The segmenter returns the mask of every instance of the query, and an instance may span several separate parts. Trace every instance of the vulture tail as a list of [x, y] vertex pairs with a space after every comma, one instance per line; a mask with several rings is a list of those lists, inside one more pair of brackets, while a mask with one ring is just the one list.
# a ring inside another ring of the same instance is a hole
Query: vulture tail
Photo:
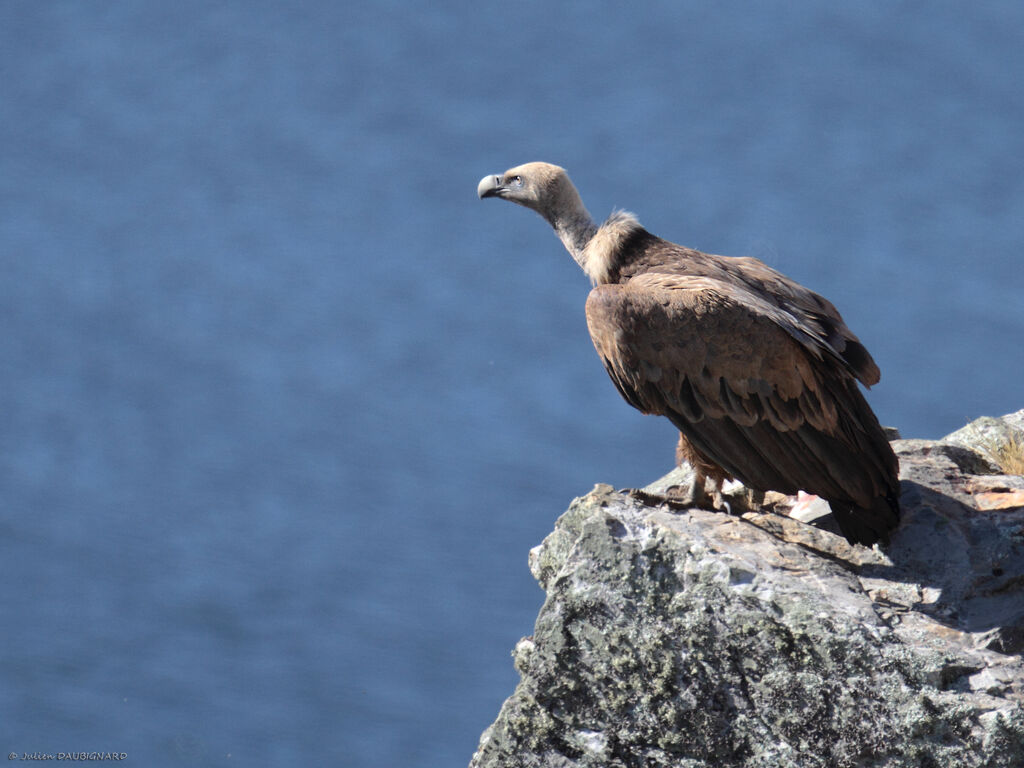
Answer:
[[897, 493], [892, 492], [875, 498], [870, 508], [861, 508], [847, 502], [836, 500], [828, 500], [835, 520], [843, 536], [851, 543], [859, 543], [869, 547], [878, 541], [888, 545], [890, 531], [898, 525], [900, 512]]

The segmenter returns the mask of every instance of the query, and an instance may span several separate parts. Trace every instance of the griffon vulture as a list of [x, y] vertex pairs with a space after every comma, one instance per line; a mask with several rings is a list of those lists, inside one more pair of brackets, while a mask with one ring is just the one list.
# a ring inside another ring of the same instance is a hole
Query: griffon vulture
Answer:
[[717, 500], [724, 480], [735, 477], [754, 492], [813, 493], [826, 499], [846, 540], [868, 545], [887, 538], [899, 519], [898, 464], [880, 425], [857, 385], [874, 385], [881, 375], [873, 359], [830, 302], [754, 258], [735, 258], [707, 254], [666, 241], [647, 232], [632, 214], [616, 211], [600, 226], [594, 223], [564, 168], [536, 161], [482, 179], [477, 187], [479, 198], [498, 197], [532, 209], [545, 218], [594, 285], [586, 303], [586, 319], [593, 343], [617, 389], [629, 404], [645, 413], [666, 416], [681, 433], [676, 457], [690, 461], [697, 473], [686, 498], [689, 503], [706, 504], [705, 479], [712, 478]]

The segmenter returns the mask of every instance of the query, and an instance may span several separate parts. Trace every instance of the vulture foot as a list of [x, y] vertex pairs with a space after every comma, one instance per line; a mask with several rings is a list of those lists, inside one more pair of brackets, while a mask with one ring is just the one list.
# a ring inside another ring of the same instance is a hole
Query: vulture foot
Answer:
[[708, 494], [703, 483], [694, 483], [688, 486], [673, 485], [666, 489], [666, 496], [681, 507], [706, 509], [721, 508], [715, 504], [715, 500]]
[[708, 475], [697, 469], [688, 488], [673, 486], [667, 490], [670, 495], [677, 496], [689, 506], [704, 509], [731, 512], [731, 506], [725, 499], [722, 491], [724, 478], [712, 478], [712, 492], [708, 494], [707, 487]]
[[685, 502], [676, 497], [671, 494], [672, 488], [668, 489], [669, 493], [664, 494], [652, 493], [640, 489], [626, 488], [619, 491], [638, 501], [645, 506], [651, 507], [666, 506], [672, 509], [685, 509], [690, 508], [694, 505]]
[[647, 506], [666, 506], [673, 509], [689, 509], [696, 508], [717, 511], [724, 511], [729, 514], [733, 514], [732, 504], [726, 500], [722, 492], [722, 481], [714, 481], [713, 493], [708, 493], [706, 486], [707, 477], [698, 472], [688, 486], [676, 485], [668, 487], [664, 494], [652, 493], [637, 489], [623, 489], [623, 492]]

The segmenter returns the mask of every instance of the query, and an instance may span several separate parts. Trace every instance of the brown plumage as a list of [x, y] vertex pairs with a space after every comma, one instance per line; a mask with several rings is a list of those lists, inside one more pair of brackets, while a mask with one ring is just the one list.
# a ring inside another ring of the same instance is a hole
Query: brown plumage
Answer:
[[755, 259], [710, 255], [672, 243], [648, 233], [630, 213], [616, 212], [599, 228], [592, 220], [564, 169], [544, 163], [529, 163], [480, 180], [478, 196], [504, 198], [535, 210], [551, 223], [563, 243], [595, 285], [585, 305], [592, 340], [613, 382], [626, 401], [644, 413], [664, 415], [681, 431], [677, 457], [689, 461], [698, 471], [690, 499], [701, 502], [705, 476], [714, 480], [717, 492], [725, 478], [736, 477], [752, 490], [795, 494], [799, 489], [825, 497], [845, 538], [868, 545], [886, 539], [899, 520], [897, 461], [857, 382], [870, 386], [879, 380], [880, 373], [872, 358], [829, 301]]

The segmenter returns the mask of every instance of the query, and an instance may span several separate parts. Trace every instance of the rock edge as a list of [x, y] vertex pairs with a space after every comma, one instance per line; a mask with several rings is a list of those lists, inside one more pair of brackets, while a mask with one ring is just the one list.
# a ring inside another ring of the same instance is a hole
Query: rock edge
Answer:
[[[903, 521], [886, 550], [851, 546], [838, 536], [790, 517], [756, 510], [737, 516], [699, 510], [674, 511], [646, 506], [604, 484], [573, 502], [544, 542], [530, 553], [530, 568], [547, 595], [532, 636], [519, 641], [512, 655], [521, 681], [481, 740], [470, 767], [669, 766], [683, 768], [881, 766], [1024, 767], [1024, 477], [1001, 474], [990, 458], [991, 434], [1024, 436], [1023, 411], [982, 425], [977, 422], [940, 441], [895, 440], [901, 467]], [[670, 474], [661, 485], [679, 481]]]

